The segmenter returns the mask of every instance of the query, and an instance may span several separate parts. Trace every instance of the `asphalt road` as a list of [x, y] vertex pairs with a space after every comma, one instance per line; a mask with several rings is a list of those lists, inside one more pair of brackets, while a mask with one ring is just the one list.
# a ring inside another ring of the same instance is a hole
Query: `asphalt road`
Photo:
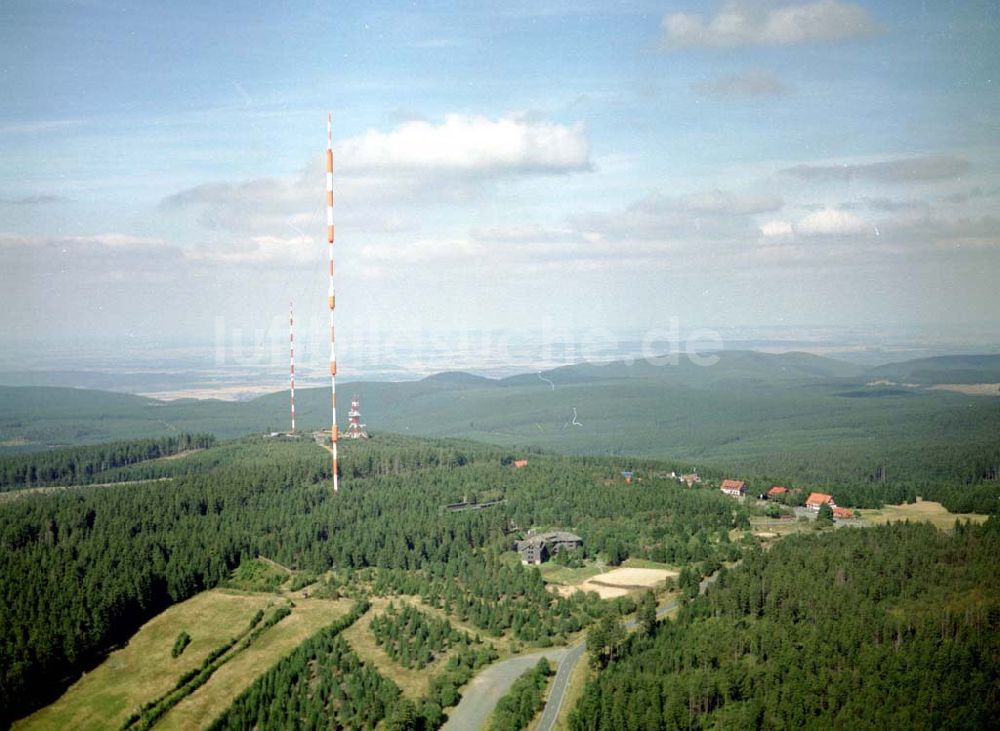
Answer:
[[552, 728], [557, 718], [565, 696], [569, 678], [585, 652], [586, 645], [585, 641], [581, 641], [570, 648], [558, 665], [556, 674], [538, 726], [538, 731], [547, 731]]
[[[585, 639], [567, 648], [554, 648], [508, 659], [491, 665], [476, 677], [464, 691], [458, 706], [449, 713], [449, 718], [442, 728], [448, 731], [477, 731], [485, 725], [496, 704], [521, 674], [535, 665], [541, 657], [546, 657], [558, 665], [550, 693], [540, 719], [538, 731], [551, 731], [558, 717], [572, 673], [585, 653], [586, 643]], [[679, 598], [657, 609], [657, 616], [661, 618], [678, 607]], [[702, 594], [716, 578], [716, 574], [701, 581], [699, 590]], [[625, 623], [625, 627], [631, 629], [638, 623], [634, 618]]]
[[565, 656], [577, 647], [571, 648], [554, 648], [508, 659], [489, 666], [475, 677], [462, 692], [462, 697], [457, 706], [449, 712], [449, 718], [442, 728], [448, 731], [475, 731], [484, 726], [500, 698], [505, 694], [520, 675], [534, 666], [540, 658], [545, 657], [561, 665]]

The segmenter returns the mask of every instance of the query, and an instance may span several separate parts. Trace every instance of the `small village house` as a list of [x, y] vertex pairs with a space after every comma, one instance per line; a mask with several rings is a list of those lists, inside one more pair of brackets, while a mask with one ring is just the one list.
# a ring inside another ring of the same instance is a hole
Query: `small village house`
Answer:
[[745, 481], [740, 480], [726, 479], [721, 482], [720, 489], [725, 494], [735, 497], [741, 497], [745, 495], [746, 489]]
[[805, 506], [811, 510], [818, 511], [822, 505], [826, 504], [835, 509], [837, 507], [832, 496], [828, 494], [816, 492], [812, 492], [808, 497]]

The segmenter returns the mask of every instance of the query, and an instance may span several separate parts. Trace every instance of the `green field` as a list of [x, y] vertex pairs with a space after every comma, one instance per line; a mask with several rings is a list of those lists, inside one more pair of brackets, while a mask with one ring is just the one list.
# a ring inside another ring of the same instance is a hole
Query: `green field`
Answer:
[[[170, 690], [180, 675], [200, 665], [207, 655], [247, 625], [254, 613], [277, 602], [276, 595], [243, 593], [219, 589], [202, 593], [169, 608], [145, 624], [123, 649], [114, 651], [96, 668], [85, 675], [52, 704], [14, 724], [14, 729], [92, 729], [96, 731], [119, 727], [131, 711]], [[297, 598], [292, 615], [268, 630], [245, 651], [220, 668], [205, 685], [170, 711], [156, 727], [183, 729], [201, 727], [228, 706], [232, 699], [256, 677], [312, 633], [347, 612], [350, 602]], [[191, 635], [191, 643], [178, 658], [171, 657], [171, 648], [178, 633], [184, 629]]]
[[572, 585], [582, 582], [589, 578], [600, 574], [606, 569], [596, 565], [589, 565], [578, 568], [570, 568], [562, 566], [550, 561], [541, 565], [539, 568], [543, 578], [546, 582], [551, 583]]

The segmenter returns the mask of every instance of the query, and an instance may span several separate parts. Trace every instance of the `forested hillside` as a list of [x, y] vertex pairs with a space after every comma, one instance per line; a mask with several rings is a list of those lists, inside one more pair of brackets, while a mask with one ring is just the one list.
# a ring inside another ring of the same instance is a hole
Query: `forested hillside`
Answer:
[[903, 524], [787, 538], [767, 552], [752, 551], [737, 569], [723, 573], [709, 593], [683, 608], [677, 620], [661, 622], [653, 634], [636, 634], [586, 689], [572, 716], [573, 730], [594, 730], [729, 728], [912, 728], [993, 728], [1000, 711], [1000, 573], [996, 559], [1000, 547], [1000, 525], [995, 518], [981, 526], [961, 525], [950, 535], [925, 524]]
[[[727, 529], [747, 524], [746, 510], [714, 491], [687, 491], [672, 480], [647, 479], [640, 490], [626, 487], [618, 475], [625, 462], [612, 459], [581, 459], [532, 454], [527, 468], [515, 470], [505, 450], [462, 442], [429, 442], [397, 436], [343, 445], [341, 495], [331, 495], [328, 453], [310, 441], [250, 438], [177, 458], [119, 468], [122, 480], [152, 474], [165, 480], [118, 486], [95, 486], [51, 494], [23, 494], [0, 505], [0, 677], [0, 705], [9, 719], [53, 697], [70, 678], [166, 606], [225, 580], [240, 562], [261, 554], [315, 575], [328, 569], [379, 569], [370, 580], [380, 590], [419, 594], [497, 636], [510, 632], [523, 641], [549, 644], [601, 614], [582, 597], [556, 598], [543, 589], [539, 573], [497, 559], [512, 546], [512, 527], [549, 526], [575, 530], [585, 538], [585, 552], [609, 557], [670, 555], [674, 561], [702, 561], [706, 569], [740, 552], [726, 537]], [[447, 511], [443, 506], [466, 499], [502, 499], [499, 504], [484, 510]], [[649, 463], [650, 471], [674, 469], [670, 464]]]
[[210, 447], [216, 443], [215, 436], [207, 434], [180, 434], [180, 435], [84, 446], [0, 458], [0, 491], [29, 487], [60, 485], [83, 485], [103, 481], [115, 481], [118, 476], [114, 469], [178, 454], [186, 451]]
[[[748, 478], [811, 489], [835, 488], [843, 504], [869, 508], [918, 496], [941, 501], [952, 511], [994, 511], [1000, 503], [1000, 411], [994, 398], [874, 383], [879, 377], [907, 373], [908, 364], [896, 364], [884, 373], [801, 353], [776, 355], [737, 351], [721, 353], [715, 366], [696, 366], [682, 356], [676, 365], [645, 362], [574, 366], [499, 380], [446, 373], [417, 382], [351, 384], [362, 396], [362, 411], [370, 429], [435, 437], [463, 437], [511, 448], [538, 447], [565, 454], [652, 457], [711, 467]], [[54, 389], [0, 388], [0, 452], [37, 450], [53, 444], [199, 431], [224, 437], [282, 427], [287, 421], [287, 393], [274, 394], [243, 403], [178, 401], [162, 402], [122, 395]], [[967, 356], [912, 363], [913, 371], [940, 373], [955, 381], [974, 364], [982, 378], [990, 377], [996, 356]], [[300, 389], [296, 399], [299, 424], [306, 429], [326, 428], [329, 396], [325, 389]]]

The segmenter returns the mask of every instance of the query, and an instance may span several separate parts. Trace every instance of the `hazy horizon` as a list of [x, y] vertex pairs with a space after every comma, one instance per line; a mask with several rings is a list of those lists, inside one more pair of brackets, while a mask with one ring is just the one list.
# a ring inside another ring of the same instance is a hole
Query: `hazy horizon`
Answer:
[[[664, 328], [642, 332], [599, 329], [574, 331], [547, 326], [508, 330], [449, 332], [367, 332], [339, 343], [340, 378], [343, 383], [366, 381], [409, 381], [448, 371], [462, 371], [486, 377], [499, 378], [575, 364], [647, 359], [658, 362], [664, 354], [745, 350], [771, 353], [804, 352], [870, 367], [931, 356], [1000, 353], [1000, 332], [986, 328], [897, 328], [889, 330], [868, 326], [772, 328], [692, 328], [666, 322]], [[0, 385], [43, 385], [97, 388], [171, 399], [178, 397], [244, 399], [288, 388], [287, 321], [280, 317], [268, 328], [257, 332], [229, 331], [220, 322], [215, 340], [191, 341], [105, 338], [73, 343], [32, 343], [8, 344], [0, 358]], [[326, 344], [320, 336], [321, 328], [304, 328], [312, 336], [297, 338], [296, 371], [298, 388], [328, 385]]]

